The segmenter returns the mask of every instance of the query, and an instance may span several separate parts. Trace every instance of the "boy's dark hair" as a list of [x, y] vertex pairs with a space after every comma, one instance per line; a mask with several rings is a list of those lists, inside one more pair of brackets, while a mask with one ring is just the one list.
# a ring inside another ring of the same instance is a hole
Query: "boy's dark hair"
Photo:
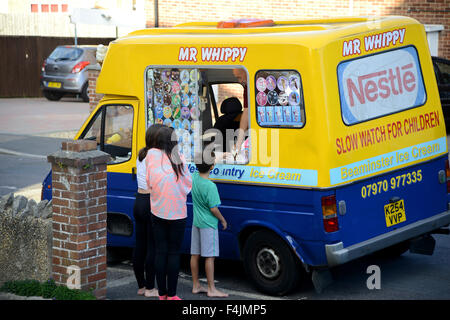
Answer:
[[206, 161], [204, 157], [201, 155], [198, 157], [195, 158], [200, 160], [195, 162], [196, 166], [196, 167], [200, 173], [207, 173], [211, 168], [214, 164], [215, 155], [214, 152], [211, 152], [211, 156], [209, 160], [208, 158], [209, 161]]

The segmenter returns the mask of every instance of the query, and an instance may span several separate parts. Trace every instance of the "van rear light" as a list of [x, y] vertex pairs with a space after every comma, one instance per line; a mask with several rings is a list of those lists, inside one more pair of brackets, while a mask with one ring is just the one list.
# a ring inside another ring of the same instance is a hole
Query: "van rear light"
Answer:
[[324, 230], [327, 232], [334, 232], [339, 230], [337, 211], [336, 199], [335, 195], [331, 195], [331, 196], [322, 197], [321, 201], [323, 218]]
[[71, 72], [73, 73], [77, 73], [84, 69], [86, 66], [90, 64], [90, 62], [88, 61], [82, 61], [78, 63], [73, 67], [73, 68]]
[[339, 229], [338, 222], [338, 218], [336, 217], [332, 217], [334, 218], [324, 219], [324, 228], [325, 232], [329, 233], [338, 231]]

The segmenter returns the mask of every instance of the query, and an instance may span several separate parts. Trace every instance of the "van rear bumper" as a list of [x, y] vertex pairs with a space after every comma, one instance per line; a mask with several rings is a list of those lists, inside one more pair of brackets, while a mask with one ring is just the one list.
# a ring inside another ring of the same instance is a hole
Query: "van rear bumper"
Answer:
[[342, 264], [377, 251], [409, 239], [428, 233], [441, 227], [450, 224], [450, 210], [437, 215], [424, 219], [403, 227], [348, 247], [344, 248], [342, 242], [325, 246], [327, 261], [330, 267]]

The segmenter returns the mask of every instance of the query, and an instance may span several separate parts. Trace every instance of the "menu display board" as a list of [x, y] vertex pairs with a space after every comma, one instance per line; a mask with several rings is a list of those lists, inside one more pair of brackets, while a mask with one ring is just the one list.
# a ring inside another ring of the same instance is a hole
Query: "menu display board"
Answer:
[[178, 139], [179, 149], [188, 162], [193, 158], [194, 146], [194, 130], [201, 120], [201, 106], [199, 93], [201, 77], [201, 74], [198, 69], [158, 68], [148, 68], [146, 74], [146, 93], [147, 127], [155, 123], [159, 123], [174, 128]]
[[263, 127], [302, 127], [304, 123], [303, 100], [301, 86], [301, 79], [299, 73], [294, 70], [261, 70], [256, 73], [255, 82], [257, 117], [258, 124]]

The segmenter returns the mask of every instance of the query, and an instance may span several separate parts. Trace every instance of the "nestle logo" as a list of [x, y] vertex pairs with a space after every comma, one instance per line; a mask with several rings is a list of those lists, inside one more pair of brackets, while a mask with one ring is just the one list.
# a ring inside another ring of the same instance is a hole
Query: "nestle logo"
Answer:
[[393, 95], [395, 96], [413, 92], [417, 87], [417, 81], [416, 77], [412, 71], [413, 67], [413, 63], [408, 63], [408, 64], [387, 68], [387, 69], [363, 75], [357, 77], [357, 84], [350, 78], [346, 79], [347, 91], [348, 91], [349, 103], [351, 107], [355, 107], [355, 99], [361, 105], [367, 102], [374, 102], [380, 99], [388, 99]]

